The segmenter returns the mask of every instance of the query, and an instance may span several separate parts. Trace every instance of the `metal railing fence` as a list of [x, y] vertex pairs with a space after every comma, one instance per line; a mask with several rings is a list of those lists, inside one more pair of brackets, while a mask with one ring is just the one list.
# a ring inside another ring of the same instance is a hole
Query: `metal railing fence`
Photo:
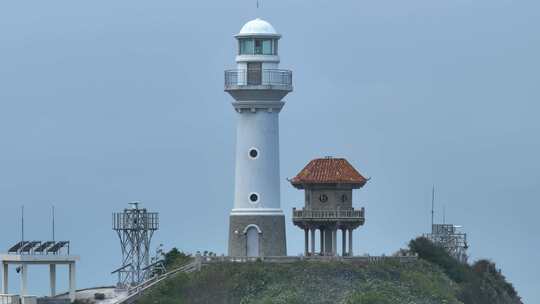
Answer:
[[275, 86], [292, 87], [292, 71], [288, 70], [272, 69], [237, 69], [233, 70], [229, 70], [225, 71], [225, 88], [228, 89], [242, 86], [265, 85]]
[[0, 295], [0, 304], [20, 304], [21, 302], [20, 296], [19, 295], [1, 294]]

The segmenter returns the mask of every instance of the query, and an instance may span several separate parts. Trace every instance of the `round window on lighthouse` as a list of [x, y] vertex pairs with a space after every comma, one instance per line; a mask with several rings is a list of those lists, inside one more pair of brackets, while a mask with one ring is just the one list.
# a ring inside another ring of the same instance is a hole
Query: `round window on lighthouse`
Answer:
[[259, 153], [258, 149], [254, 148], [250, 148], [248, 154], [251, 159], [255, 159], [258, 158], [259, 154]]
[[256, 204], [259, 200], [259, 195], [257, 193], [251, 192], [249, 196], [249, 200], [252, 204]]

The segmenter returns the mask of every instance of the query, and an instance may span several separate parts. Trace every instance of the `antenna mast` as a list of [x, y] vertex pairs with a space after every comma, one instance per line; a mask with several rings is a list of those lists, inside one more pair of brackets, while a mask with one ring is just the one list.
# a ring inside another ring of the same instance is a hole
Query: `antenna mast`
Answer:
[[24, 242], [24, 205], [22, 205], [21, 208], [21, 241]]
[[434, 220], [434, 202], [435, 192], [435, 188], [433, 184], [432, 191], [432, 200], [431, 217], [431, 225], [433, 228]]
[[445, 224], [445, 205], [443, 205], [443, 224]]
[[52, 207], [52, 241], [55, 241], [55, 208], [53, 204]]

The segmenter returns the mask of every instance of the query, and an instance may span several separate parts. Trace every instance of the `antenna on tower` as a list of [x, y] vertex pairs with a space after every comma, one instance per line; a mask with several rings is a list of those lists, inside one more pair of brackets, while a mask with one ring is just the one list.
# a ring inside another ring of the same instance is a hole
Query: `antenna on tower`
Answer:
[[52, 207], [52, 241], [55, 241], [55, 208], [53, 204]]
[[21, 242], [24, 242], [24, 205], [22, 205], [21, 208]]
[[431, 225], [433, 228], [434, 222], [434, 208], [435, 192], [435, 188], [433, 184], [432, 191], [432, 200], [431, 217]]
[[445, 205], [443, 205], [443, 224], [445, 224]]

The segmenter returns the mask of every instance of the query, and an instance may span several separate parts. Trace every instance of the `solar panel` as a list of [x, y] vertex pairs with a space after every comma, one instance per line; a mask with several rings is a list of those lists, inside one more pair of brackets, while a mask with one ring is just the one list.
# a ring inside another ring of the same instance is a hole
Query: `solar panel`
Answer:
[[38, 252], [40, 253], [44, 252], [44, 251], [55, 243], [54, 241], [45, 241], [47, 242], [43, 242], [41, 245], [34, 249], [34, 252]]
[[51, 247], [46, 251], [48, 252], [57, 253], [64, 247], [69, 244], [69, 241], [60, 241], [58, 242], [57, 242]]
[[28, 243], [30, 243], [27, 241], [23, 241], [19, 242], [13, 246], [8, 250], [8, 253], [11, 253], [18, 252], [20, 248], [21, 248]]
[[20, 250], [20, 252], [28, 253], [36, 246], [40, 245], [42, 243], [39, 241], [31, 241], [24, 245]]
[[67, 254], [69, 254], [69, 241], [57, 241], [59, 242], [51, 241], [21, 241], [13, 245], [10, 249], [9, 247], [8, 253], [13, 254], [31, 254], [35, 253], [46, 254], [58, 254], [62, 248], [68, 247]]

